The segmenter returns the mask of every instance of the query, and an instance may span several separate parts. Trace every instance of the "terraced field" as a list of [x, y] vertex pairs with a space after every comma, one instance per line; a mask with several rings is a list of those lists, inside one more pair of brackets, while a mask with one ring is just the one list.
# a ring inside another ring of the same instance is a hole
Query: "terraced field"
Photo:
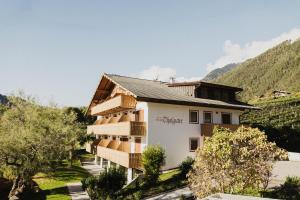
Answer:
[[291, 96], [278, 98], [269, 98], [261, 99], [251, 103], [261, 108], [261, 110], [256, 110], [250, 111], [246, 113], [241, 116], [241, 123], [249, 124], [253, 127], [257, 127], [261, 130], [265, 132], [268, 137], [268, 141], [274, 142], [280, 147], [293, 152], [300, 152], [300, 93]]
[[300, 93], [291, 96], [285, 97], [275, 98], [277, 99], [271, 98], [263, 99], [253, 102], [249, 102], [263, 109], [261, 110], [257, 110], [248, 112], [241, 116], [241, 122], [248, 124], [255, 124], [276, 127], [274, 128], [289, 127], [295, 129], [300, 129]]

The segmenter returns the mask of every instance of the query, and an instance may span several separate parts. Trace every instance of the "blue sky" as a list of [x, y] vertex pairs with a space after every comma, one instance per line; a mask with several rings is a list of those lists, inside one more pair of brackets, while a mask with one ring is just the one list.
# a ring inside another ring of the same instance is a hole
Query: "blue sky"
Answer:
[[99, 1], [54, 0], [48, 1], [12, 0], [0, 1], [0, 93], [7, 94], [20, 90], [38, 97], [44, 103], [54, 101], [61, 105], [79, 106], [88, 104], [100, 78], [101, 74], [105, 72], [149, 78], [153, 78], [154, 74], [159, 73], [161, 79], [166, 79], [170, 76], [176, 76], [180, 80], [190, 80], [204, 77], [210, 70], [232, 62], [239, 62], [254, 56], [286, 39], [300, 37], [300, 1], [271, 1], [255, 0], [249, 1], [219, 1], [215, 0], [197, 1], [154, 0], [148, 1]]

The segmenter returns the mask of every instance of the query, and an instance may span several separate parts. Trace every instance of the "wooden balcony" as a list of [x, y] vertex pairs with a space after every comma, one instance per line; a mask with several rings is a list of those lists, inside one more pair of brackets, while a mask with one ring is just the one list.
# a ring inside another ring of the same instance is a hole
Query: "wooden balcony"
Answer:
[[98, 144], [97, 150], [97, 154], [98, 156], [111, 161], [115, 163], [119, 164], [127, 168], [132, 168], [141, 169], [141, 153], [130, 153], [109, 148], [100, 146]]
[[136, 101], [134, 97], [126, 95], [119, 95], [115, 97], [114, 97], [99, 104], [95, 106], [91, 109], [91, 115], [105, 115], [111, 113], [118, 112], [126, 110], [135, 108], [136, 104]]
[[142, 136], [146, 135], [146, 124], [145, 122], [141, 122], [127, 121], [127, 122], [107, 123], [108, 124], [92, 125], [88, 126], [87, 131], [88, 134], [95, 133], [93, 134], [106, 135], [127, 136]]
[[210, 137], [212, 136], [214, 127], [218, 126], [221, 127], [226, 128], [232, 131], [234, 131], [238, 129], [241, 125], [233, 124], [201, 124], [201, 135], [206, 137]]

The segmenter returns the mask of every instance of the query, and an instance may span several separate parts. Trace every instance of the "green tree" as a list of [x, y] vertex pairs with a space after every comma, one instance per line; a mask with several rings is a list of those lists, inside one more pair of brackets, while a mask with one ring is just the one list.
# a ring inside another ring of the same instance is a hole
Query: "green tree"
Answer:
[[216, 128], [215, 127], [213, 137], [206, 139], [203, 148], [197, 150], [195, 161], [192, 171], [188, 175], [188, 179], [190, 186], [196, 195], [200, 198], [202, 198], [216, 192], [229, 193], [246, 193], [247, 190], [256, 189], [265, 189], [268, 184], [274, 160], [281, 159], [287, 159], [287, 152], [279, 148], [273, 143], [268, 142], [265, 134], [257, 129], [241, 127], [234, 132], [229, 131], [228, 129]]
[[142, 163], [144, 170], [145, 179], [147, 184], [155, 184], [158, 180], [160, 172], [161, 166], [164, 164], [165, 160], [165, 152], [163, 148], [159, 146], [153, 146], [149, 145], [144, 151], [142, 155]]
[[263, 196], [266, 197], [279, 199], [294, 200], [299, 200], [300, 198], [300, 177], [287, 177], [284, 183], [277, 187], [271, 189], [271, 190], [263, 192]]
[[180, 171], [180, 175], [183, 177], [187, 177], [186, 176], [188, 173], [192, 168], [194, 161], [194, 159], [190, 157], [188, 157], [183, 161], [182, 162], [179, 167]]
[[126, 178], [123, 170], [118, 169], [112, 167], [107, 170], [101, 172], [99, 176], [91, 176], [82, 180], [83, 189], [85, 189], [89, 195], [92, 200], [99, 200], [116, 199], [117, 195], [117, 192], [120, 191], [125, 184]]
[[3, 113], [0, 120], [0, 167], [6, 169], [3, 171], [11, 171], [11, 176], [13, 180], [13, 186], [8, 197], [11, 199], [18, 198], [22, 198], [22, 194], [32, 188], [32, 176], [39, 172], [51, 170], [55, 162], [66, 158], [66, 143], [70, 137], [70, 133], [77, 128], [76, 119], [74, 114], [65, 112], [55, 107], [44, 107], [39, 105], [31, 98], [25, 98], [27, 99], [16, 97], [18, 98], [12, 98], [10, 108]]
[[85, 115], [86, 111], [86, 107], [67, 107], [63, 109], [67, 114], [71, 114], [75, 116], [75, 120], [77, 123], [77, 127], [72, 127], [74, 128], [68, 135], [68, 137], [66, 141], [66, 146], [69, 153], [68, 159], [69, 163], [70, 167], [71, 166], [74, 159], [75, 157], [76, 159], [75, 150], [77, 149], [81, 146], [88, 142], [95, 140], [95, 136], [93, 135], [87, 135], [86, 132], [86, 126], [93, 123], [95, 121], [95, 117]]

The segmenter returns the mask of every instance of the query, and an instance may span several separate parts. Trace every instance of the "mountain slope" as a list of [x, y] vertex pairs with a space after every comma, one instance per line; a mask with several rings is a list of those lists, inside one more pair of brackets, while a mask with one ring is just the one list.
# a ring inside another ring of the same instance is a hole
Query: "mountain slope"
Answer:
[[269, 141], [274, 142], [280, 147], [290, 151], [296, 152], [300, 152], [300, 93], [296, 93], [290, 96], [275, 98], [263, 98], [256, 101], [252, 101], [251, 103], [261, 108], [261, 110], [250, 110], [246, 112], [242, 115], [240, 119], [242, 124], [249, 124], [253, 127], [257, 127], [266, 133], [268, 137]]
[[292, 43], [289, 41], [284, 42], [260, 55], [252, 59], [250, 59], [239, 65], [233, 69], [214, 80], [213, 82], [225, 84], [240, 87], [241, 87], [245, 90], [241, 93], [242, 100], [249, 100], [263, 95], [270, 94], [274, 90], [286, 90], [291, 92], [295, 92], [300, 90], [300, 39]]
[[238, 65], [239, 64], [234, 63], [230, 63], [232, 64], [228, 64], [223, 67], [215, 69], [208, 73], [202, 80], [205, 81], [210, 81], [216, 79], [225, 73], [229, 71]]

